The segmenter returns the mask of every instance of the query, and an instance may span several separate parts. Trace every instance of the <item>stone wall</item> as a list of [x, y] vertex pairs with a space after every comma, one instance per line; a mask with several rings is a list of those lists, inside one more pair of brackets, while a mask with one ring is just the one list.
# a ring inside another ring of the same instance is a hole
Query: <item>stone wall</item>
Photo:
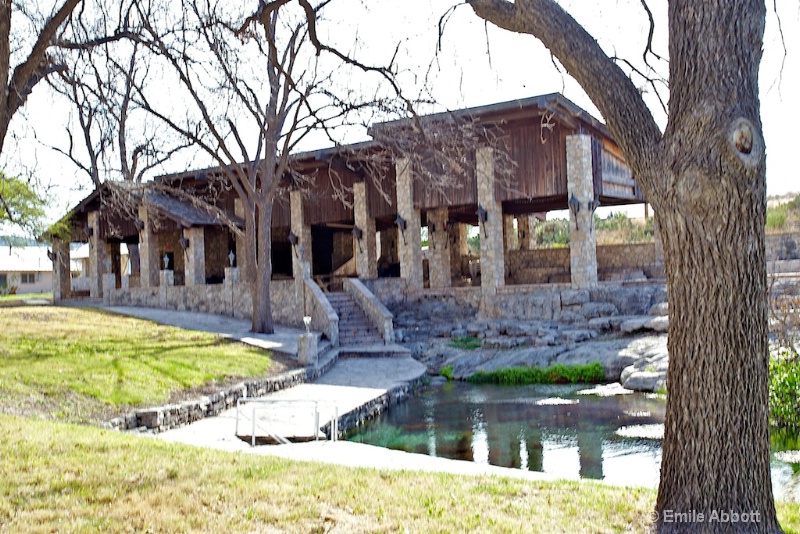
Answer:
[[[566, 283], [570, 281], [570, 250], [566, 248], [545, 248], [529, 250], [513, 250], [507, 252], [507, 280], [509, 284], [533, 284]], [[653, 278], [663, 278], [663, 266], [656, 264], [655, 253], [655, 243], [608, 245], [598, 246], [596, 252], [599, 280], [614, 280], [635, 279], [644, 277]]]
[[408, 285], [405, 279], [401, 278], [381, 278], [372, 280], [362, 280], [364, 286], [386, 306], [391, 306], [405, 301], [407, 297]]
[[224, 390], [186, 402], [158, 407], [137, 410], [122, 417], [112, 419], [104, 426], [116, 430], [127, 430], [152, 433], [158, 433], [184, 426], [204, 418], [216, 416], [225, 410], [236, 407], [238, 399], [248, 397], [262, 397], [269, 393], [287, 389], [306, 382], [314, 380], [329, 370], [336, 361], [333, 357], [326, 365], [320, 368], [309, 368], [296, 370], [274, 377], [248, 380]]
[[794, 233], [783, 233], [779, 234], [770, 234], [766, 235], [766, 257], [767, 261], [786, 260], [796, 260], [800, 259], [800, 234]]
[[311, 328], [324, 333], [330, 341], [333, 346], [338, 346], [339, 331], [338, 316], [332, 306], [316, 283], [309, 279], [304, 279], [304, 285], [305, 289], [304, 294], [304, 313], [312, 318]]
[[[207, 313], [230, 316], [242, 319], [252, 319], [252, 298], [248, 284], [217, 284], [208, 286], [169, 286], [164, 288], [166, 295], [166, 309]], [[270, 286], [270, 292], [274, 322], [279, 324], [298, 327], [302, 327], [302, 310], [298, 311], [298, 307], [295, 302], [294, 280], [273, 280]], [[160, 307], [160, 287], [153, 288], [134, 288], [113, 290], [110, 295], [110, 306]]]

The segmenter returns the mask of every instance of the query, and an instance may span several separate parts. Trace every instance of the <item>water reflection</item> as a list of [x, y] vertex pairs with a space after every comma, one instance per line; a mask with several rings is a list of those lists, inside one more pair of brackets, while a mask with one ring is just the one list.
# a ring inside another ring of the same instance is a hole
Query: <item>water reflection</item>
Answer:
[[[406, 451], [553, 474], [559, 477], [602, 479], [612, 484], [656, 487], [658, 483], [665, 404], [663, 397], [634, 394], [612, 396], [578, 395], [581, 386], [530, 386], [508, 387], [452, 383], [431, 388], [419, 396], [397, 406], [348, 439]], [[797, 499], [800, 495], [798, 473], [800, 465], [777, 461], [772, 463], [776, 498]], [[800, 446], [795, 435], [773, 443], [774, 450], [797, 450]]]

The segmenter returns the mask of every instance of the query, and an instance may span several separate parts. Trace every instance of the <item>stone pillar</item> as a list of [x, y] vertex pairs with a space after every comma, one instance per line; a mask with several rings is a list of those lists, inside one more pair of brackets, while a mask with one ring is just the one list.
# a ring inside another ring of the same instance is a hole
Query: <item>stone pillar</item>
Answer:
[[521, 250], [530, 250], [534, 248], [535, 236], [534, 236], [536, 220], [535, 216], [531, 215], [525, 215], [517, 217], [517, 227], [518, 249]]
[[205, 262], [205, 242], [204, 227], [192, 227], [183, 230], [183, 236], [188, 242], [188, 247], [184, 250], [185, 258], [185, 286], [205, 285], [206, 281]]
[[140, 287], [158, 287], [159, 283], [159, 268], [160, 264], [158, 236], [153, 231], [147, 210], [143, 205], [138, 210], [138, 218], [142, 224], [142, 228], [139, 232], [140, 277]]
[[224, 276], [223, 285], [229, 285], [238, 284], [240, 280], [240, 272], [238, 268], [234, 267], [224, 267]]
[[105, 306], [111, 305], [111, 291], [116, 288], [116, 274], [112, 272], [106, 272], [103, 276], [103, 302]]
[[70, 298], [71, 292], [71, 283], [70, 252], [69, 243], [59, 239], [54, 239], [53, 242], [52, 258], [53, 262], [53, 297], [55, 302]]
[[413, 174], [410, 160], [403, 158], [396, 161], [396, 182], [398, 215], [407, 223], [404, 231], [400, 231], [398, 237], [398, 246], [401, 277], [407, 281], [410, 290], [423, 289], [422, 251], [421, 246], [421, 228], [420, 211], [415, 209], [413, 199]]
[[451, 276], [459, 279], [462, 275], [462, 258], [469, 254], [467, 237], [467, 224], [454, 222], [449, 226], [448, 231], [450, 242], [450, 254]]
[[494, 160], [493, 148], [479, 148], [476, 152], [478, 201], [480, 206], [486, 211], [486, 222], [479, 221], [480, 241], [480, 262], [482, 295], [481, 312], [485, 315], [492, 315], [494, 298], [497, 288], [505, 285], [505, 266], [503, 232], [504, 223], [501, 203], [495, 199]]
[[355, 224], [362, 232], [361, 240], [356, 239], [355, 248], [357, 271], [359, 279], [377, 279], [377, 251], [375, 219], [371, 215], [368, 203], [366, 182], [354, 183], [354, 210]]
[[595, 232], [593, 220], [594, 213], [591, 207], [594, 196], [592, 165], [592, 140], [591, 135], [568, 135], [566, 144], [567, 166], [567, 182], [568, 200], [577, 202], [577, 214], [570, 208], [570, 263], [572, 287], [582, 289], [594, 287], [597, 283], [597, 262]]
[[89, 251], [90, 274], [90, 298], [102, 298], [103, 294], [103, 274], [110, 271], [107, 265], [107, 247], [105, 242], [100, 238], [100, 213], [96, 211], [88, 213], [88, 225], [92, 234], [89, 238], [90, 252]]
[[[246, 236], [244, 235], [240, 236], [236, 234], [235, 238], [236, 246], [235, 261], [235, 265], [239, 270], [240, 275], [243, 279], [247, 280], [249, 266], [247, 264], [246, 247], [247, 249]], [[246, 220], [244, 208], [241, 198], [236, 198], [234, 201], [234, 213], [236, 217]]]
[[[452, 283], [450, 243], [449, 231], [445, 229], [448, 218], [448, 211], [447, 206], [427, 211], [428, 228], [429, 272], [430, 288], [442, 288], [451, 287]], [[435, 227], [435, 232], [430, 230]]]
[[514, 227], [514, 215], [503, 215], [503, 230], [504, 250], [509, 251], [515, 249], [517, 244], [516, 233]]
[[293, 259], [293, 273], [294, 279], [302, 282], [304, 279], [304, 269], [303, 262], [311, 264], [312, 258], [312, 239], [311, 226], [306, 224], [304, 220], [302, 191], [290, 191], [291, 218], [291, 231], [298, 239], [297, 247], [293, 247], [292, 255]]

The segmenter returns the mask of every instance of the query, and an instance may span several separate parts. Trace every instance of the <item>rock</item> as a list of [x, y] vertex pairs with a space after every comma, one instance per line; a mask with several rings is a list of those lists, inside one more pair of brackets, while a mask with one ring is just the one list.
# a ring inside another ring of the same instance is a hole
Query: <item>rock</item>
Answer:
[[635, 371], [627, 376], [622, 382], [622, 386], [633, 391], [641, 391], [654, 392], [666, 386], [666, 373], [645, 371]]
[[561, 292], [561, 307], [568, 306], [579, 304], [584, 304], [589, 302], [590, 295], [588, 290], [565, 290]]
[[455, 339], [459, 339], [467, 337], [467, 331], [460, 327], [455, 329], [451, 330], [450, 335], [451, 338]]
[[560, 316], [560, 320], [566, 323], [576, 323], [585, 321], [585, 317], [576, 312], [572, 311], [562, 311]]
[[657, 304], [656, 304], [649, 309], [648, 314], [655, 316], [668, 316], [668, 302], [662, 302]]
[[658, 332], [667, 332], [669, 328], [669, 316], [660, 316], [652, 319], [645, 324], [645, 327], [651, 330]]
[[590, 319], [618, 315], [619, 312], [617, 308], [614, 304], [606, 302], [587, 302], [581, 306], [580, 312], [586, 319]]
[[559, 333], [560, 337], [564, 340], [571, 343], [578, 343], [592, 339], [596, 338], [598, 334], [596, 330], [578, 329], [573, 330], [566, 330]]
[[489, 349], [493, 348], [498, 349], [508, 349], [518, 347], [521, 343], [520, 338], [514, 338], [506, 336], [499, 336], [501, 337], [487, 338], [483, 343], [483, 347]]
[[620, 331], [624, 333], [631, 333], [646, 329], [646, 325], [652, 318], [645, 316], [643, 317], [635, 317], [627, 320], [621, 323], [620, 327]]

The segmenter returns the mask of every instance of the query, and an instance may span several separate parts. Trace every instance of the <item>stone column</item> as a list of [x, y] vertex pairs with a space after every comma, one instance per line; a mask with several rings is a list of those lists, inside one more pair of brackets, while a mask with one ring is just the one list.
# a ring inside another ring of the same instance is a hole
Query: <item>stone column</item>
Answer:
[[206, 281], [205, 262], [205, 238], [204, 227], [192, 227], [183, 230], [183, 237], [188, 241], [188, 245], [184, 252], [185, 256], [185, 286], [205, 285]]
[[377, 251], [375, 219], [371, 216], [371, 212], [368, 205], [366, 182], [354, 183], [354, 209], [355, 225], [362, 231], [362, 237], [360, 241], [356, 239], [355, 248], [357, 271], [359, 279], [377, 279]]
[[[246, 249], [247, 245], [245, 236], [236, 235], [235, 238], [236, 246], [235, 261], [235, 265], [239, 270], [239, 276], [248, 281], [248, 271], [249, 267], [247, 263]], [[234, 201], [234, 215], [244, 220], [246, 219], [245, 214], [244, 207], [240, 198], [236, 198]]]
[[[451, 287], [452, 283], [450, 243], [449, 231], [445, 229], [448, 218], [448, 207], [443, 207], [427, 211], [428, 228], [429, 272], [430, 288], [444, 288]], [[435, 227], [435, 232], [430, 230]]]
[[501, 203], [495, 199], [494, 162], [494, 156], [492, 148], [481, 148], [476, 151], [478, 203], [486, 212], [486, 222], [479, 221], [480, 241], [480, 262], [482, 295], [481, 312], [485, 315], [492, 315], [494, 299], [497, 288], [505, 285], [505, 265], [503, 231], [504, 223]]
[[595, 230], [593, 220], [594, 213], [591, 207], [594, 196], [592, 165], [592, 140], [591, 135], [568, 135], [566, 144], [567, 166], [567, 183], [568, 199], [577, 203], [577, 214], [570, 208], [570, 264], [572, 287], [582, 289], [594, 287], [597, 283], [597, 264]]
[[410, 160], [403, 158], [396, 161], [396, 183], [398, 215], [407, 222], [405, 230], [398, 232], [398, 246], [401, 277], [407, 281], [410, 290], [423, 289], [422, 253], [421, 246], [421, 228], [420, 211], [414, 207], [413, 194], [413, 174]]
[[312, 237], [311, 226], [306, 224], [304, 220], [302, 191], [290, 191], [291, 218], [291, 231], [298, 239], [297, 247], [293, 247], [292, 255], [293, 259], [293, 275], [295, 280], [303, 281], [304, 277], [304, 269], [303, 262], [311, 264], [312, 258]]
[[138, 217], [142, 224], [142, 228], [139, 232], [140, 277], [140, 287], [159, 287], [159, 272], [160, 262], [158, 237], [153, 231], [147, 210], [143, 205], [138, 210]]
[[53, 275], [53, 297], [55, 302], [70, 298], [71, 291], [70, 249], [69, 243], [59, 239], [54, 239], [52, 254], [54, 272]]
[[517, 226], [518, 248], [520, 250], [531, 250], [533, 247], [534, 236], [532, 235], [535, 230], [535, 217], [531, 215], [525, 215], [517, 217]]
[[514, 226], [514, 215], [503, 215], [503, 230], [504, 250], [509, 251], [515, 249], [517, 241]]
[[451, 275], [459, 279], [462, 274], [462, 258], [469, 254], [467, 236], [467, 224], [454, 222], [449, 226], [448, 231], [450, 242], [450, 255]]
[[112, 304], [111, 299], [111, 293], [113, 289], [116, 289], [116, 274], [112, 272], [106, 272], [103, 276], [103, 304], [107, 306]]
[[92, 234], [89, 238], [90, 251], [89, 255], [90, 271], [90, 298], [102, 298], [103, 294], [103, 275], [111, 269], [107, 269], [107, 250], [106, 243], [100, 238], [100, 213], [96, 211], [88, 213], [88, 225]]

